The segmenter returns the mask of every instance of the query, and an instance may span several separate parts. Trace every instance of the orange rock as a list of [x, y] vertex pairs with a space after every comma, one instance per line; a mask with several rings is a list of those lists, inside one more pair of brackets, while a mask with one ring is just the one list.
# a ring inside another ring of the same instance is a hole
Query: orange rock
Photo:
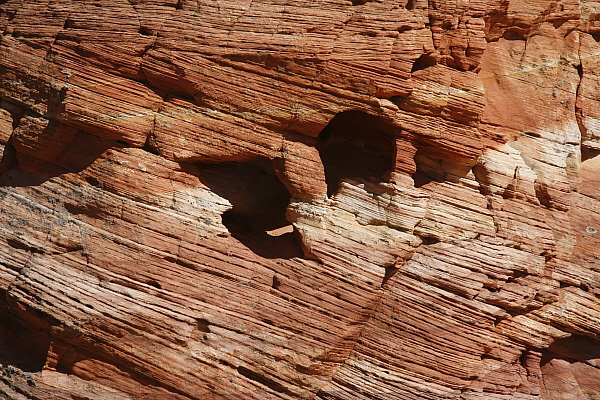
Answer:
[[597, 176], [600, 160], [600, 102], [598, 60], [600, 26], [596, 4], [588, 1], [363, 1], [282, 2], [242, 0], [20, 1], [0, 1], [0, 224], [0, 393], [10, 399], [130, 399], [163, 397], [177, 399], [333, 399], [382, 398], [473, 399], [596, 398], [600, 393], [600, 307], [600, 188]]

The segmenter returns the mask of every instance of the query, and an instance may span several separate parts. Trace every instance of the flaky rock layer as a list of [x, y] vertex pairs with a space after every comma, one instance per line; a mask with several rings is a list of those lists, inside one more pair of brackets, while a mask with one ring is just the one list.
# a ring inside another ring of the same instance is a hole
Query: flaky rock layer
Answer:
[[11, 399], [593, 399], [600, 397], [600, 63], [600, 3], [581, 0], [374, 1], [186, 0], [0, 0], [0, 315], [0, 394]]

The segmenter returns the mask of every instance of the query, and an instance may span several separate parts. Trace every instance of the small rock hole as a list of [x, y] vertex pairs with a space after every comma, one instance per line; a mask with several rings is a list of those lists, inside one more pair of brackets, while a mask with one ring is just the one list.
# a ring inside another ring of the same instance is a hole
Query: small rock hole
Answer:
[[155, 280], [150, 280], [146, 282], [146, 284], [153, 287], [158, 289], [162, 289], [162, 286]]
[[196, 329], [200, 332], [206, 333], [210, 332], [210, 323], [205, 319], [200, 318], [196, 320], [197, 324]]
[[153, 34], [148, 28], [141, 26], [140, 27], [138, 31], [140, 35], [147, 36], [153, 36]]
[[422, 240], [422, 244], [426, 245], [430, 245], [439, 243], [441, 241], [437, 238], [431, 237], [423, 237]]
[[63, 29], [67, 29], [73, 27], [74, 23], [74, 21], [72, 19], [68, 18], [65, 21], [64, 26], [63, 24]]
[[428, 68], [429, 67], [436, 65], [437, 63], [436, 59], [432, 56], [428, 54], [423, 54], [416, 60], [415, 60], [411, 69], [411, 73]]
[[281, 285], [281, 281], [276, 274], [275, 276], [274, 274], [272, 282], [272, 288], [278, 290]]
[[507, 40], [526, 40], [526, 39], [523, 35], [518, 32], [514, 30], [510, 30], [510, 29], [506, 31], [505, 31], [503, 35], [503, 38]]
[[522, 271], [513, 271], [513, 275], [512, 276], [508, 278], [507, 282], [511, 282], [512, 283], [516, 282], [519, 278], [523, 278], [523, 277], [527, 276], [527, 273]]
[[92, 186], [99, 188], [103, 187], [102, 186], [100, 182], [96, 178], [92, 177], [84, 177], [85, 181]]

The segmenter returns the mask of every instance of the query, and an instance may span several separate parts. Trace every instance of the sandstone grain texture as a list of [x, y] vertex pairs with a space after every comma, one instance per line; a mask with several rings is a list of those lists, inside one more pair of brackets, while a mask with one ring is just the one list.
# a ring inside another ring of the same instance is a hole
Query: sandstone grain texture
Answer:
[[407, 0], [305, 0], [4, 0], [0, 2], [0, 359], [0, 396], [14, 399], [599, 399], [600, 395], [600, 3], [581, 0]]

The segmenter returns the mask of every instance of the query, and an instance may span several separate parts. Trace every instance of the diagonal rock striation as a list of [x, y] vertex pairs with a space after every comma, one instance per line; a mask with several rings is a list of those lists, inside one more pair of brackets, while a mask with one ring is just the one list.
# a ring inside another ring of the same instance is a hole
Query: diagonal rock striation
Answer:
[[600, 169], [600, 5], [586, 0], [377, 1], [157, 0], [4, 0], [0, 7], [0, 394], [11, 399], [594, 399], [600, 395], [600, 183], [597, 176]]

